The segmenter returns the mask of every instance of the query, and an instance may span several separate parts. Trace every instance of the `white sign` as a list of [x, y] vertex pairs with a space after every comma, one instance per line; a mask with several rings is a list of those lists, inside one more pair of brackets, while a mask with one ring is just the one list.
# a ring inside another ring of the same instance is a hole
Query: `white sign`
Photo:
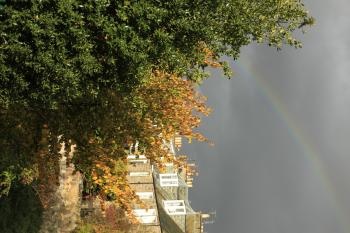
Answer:
[[130, 172], [129, 175], [132, 176], [140, 176], [145, 177], [143, 176], [148, 176], [151, 174], [148, 172]]
[[160, 183], [161, 187], [170, 187], [179, 186], [178, 175], [175, 173], [167, 173], [165, 174], [159, 174], [160, 178]]
[[139, 197], [141, 199], [152, 199], [153, 197], [153, 192], [136, 192], [136, 193]]
[[164, 208], [169, 215], [185, 215], [186, 213], [186, 207], [184, 201], [185, 200], [164, 200], [163, 202]]

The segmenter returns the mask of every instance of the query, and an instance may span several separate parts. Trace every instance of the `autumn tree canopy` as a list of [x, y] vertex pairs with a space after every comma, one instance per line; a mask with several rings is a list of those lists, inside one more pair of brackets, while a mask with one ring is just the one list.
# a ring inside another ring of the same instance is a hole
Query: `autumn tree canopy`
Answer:
[[[54, 164], [41, 154], [49, 153], [57, 157], [59, 145], [56, 139], [62, 134], [61, 140], [77, 144], [77, 151], [73, 160], [77, 169], [83, 173], [88, 183], [97, 190], [120, 192], [117, 186], [126, 180], [119, 180], [116, 187], [111, 187], [104, 181], [96, 178], [98, 169], [103, 170], [103, 166], [112, 167], [125, 157], [124, 145], [129, 142], [138, 139], [147, 152], [148, 157], [157, 162], [161, 155], [166, 156], [166, 152], [160, 150], [160, 136], [167, 138], [177, 132], [187, 137], [205, 140], [203, 136], [193, 131], [199, 124], [199, 114], [208, 114], [203, 99], [193, 89], [206, 75], [204, 67], [211, 66], [222, 69], [226, 75], [230, 76], [230, 70], [226, 63], [220, 60], [221, 56], [239, 57], [240, 48], [252, 42], [266, 43], [279, 49], [285, 44], [298, 48], [302, 45], [293, 35], [294, 31], [312, 24], [313, 20], [300, 0], [212, 0], [177, 0], [173, 1], [145, 0], [138, 1], [128, 0], [49, 0], [7, 1], [1, 0], [0, 5], [0, 179], [1, 193], [7, 193], [13, 182], [19, 181], [26, 184], [35, 183], [46, 164], [54, 166], [47, 173], [55, 173]], [[122, 176], [121, 173], [106, 170], [109, 174]]]

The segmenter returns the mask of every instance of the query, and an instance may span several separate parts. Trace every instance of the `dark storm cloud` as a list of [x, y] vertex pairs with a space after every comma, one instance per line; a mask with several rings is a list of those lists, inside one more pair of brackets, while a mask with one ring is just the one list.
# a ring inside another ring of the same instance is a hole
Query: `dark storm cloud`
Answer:
[[[207, 80], [201, 90], [208, 98], [209, 105], [214, 108], [213, 114], [203, 122], [202, 131], [217, 144], [213, 148], [203, 144], [195, 144], [185, 147], [185, 151], [195, 159], [200, 169], [200, 174], [191, 193], [192, 204], [197, 210], [217, 211], [216, 223], [206, 227], [208, 233], [350, 233], [347, 221], [350, 215], [350, 183], [349, 179], [350, 157], [350, 122], [350, 61], [349, 50], [350, 32], [349, 1], [310, 1], [306, 2], [307, 7], [317, 20], [316, 26], [303, 36], [304, 48], [300, 50], [286, 48], [281, 52], [262, 46], [253, 46], [243, 49], [241, 59], [234, 67], [236, 76], [231, 80], [220, 78], [218, 73], [213, 74], [214, 78]], [[282, 113], [276, 103], [256, 79], [268, 87], [274, 97], [287, 109]], [[302, 137], [292, 130], [291, 122], [298, 128]], [[312, 151], [308, 151], [303, 144], [309, 145]], [[319, 164], [317, 160], [322, 161], [324, 168]], [[286, 122], [286, 115], [291, 119]]]

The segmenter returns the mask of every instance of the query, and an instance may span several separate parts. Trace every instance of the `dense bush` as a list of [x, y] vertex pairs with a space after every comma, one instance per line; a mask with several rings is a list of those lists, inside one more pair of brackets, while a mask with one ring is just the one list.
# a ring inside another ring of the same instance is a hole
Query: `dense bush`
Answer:
[[32, 188], [28, 186], [19, 185], [12, 188], [9, 194], [0, 198], [0, 233], [38, 233], [39, 231], [42, 220], [42, 209], [40, 201], [38, 197]]

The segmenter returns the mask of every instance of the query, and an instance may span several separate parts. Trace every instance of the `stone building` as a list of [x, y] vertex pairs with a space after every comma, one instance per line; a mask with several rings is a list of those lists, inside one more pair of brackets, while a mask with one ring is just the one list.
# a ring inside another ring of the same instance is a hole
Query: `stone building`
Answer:
[[75, 229], [80, 221], [81, 201], [82, 178], [79, 172], [75, 172], [75, 168], [73, 164], [69, 162], [73, 155], [75, 147], [75, 145], [71, 145], [68, 153], [65, 147], [65, 143], [61, 143], [60, 158], [58, 162], [59, 164], [58, 184], [54, 187], [54, 191], [50, 195], [48, 206], [43, 213], [43, 217], [40, 233], [70, 233]]
[[[196, 167], [193, 163], [188, 163], [187, 166], [177, 169], [173, 164], [167, 163], [165, 171], [162, 172], [143, 155], [139, 153], [135, 144], [135, 150], [128, 155], [128, 170], [127, 179], [130, 185], [146, 206], [133, 203], [133, 214], [138, 220], [140, 224], [130, 225], [124, 216], [121, 222], [126, 221], [130, 233], [203, 233], [203, 220], [207, 216], [193, 210], [188, 199], [188, 189], [192, 186], [193, 176], [198, 174]], [[40, 233], [68, 233], [73, 231], [80, 219], [80, 215], [85, 218], [92, 218], [97, 222], [106, 217], [105, 208], [101, 208], [101, 202], [98, 198], [86, 199], [81, 200], [82, 181], [79, 173], [75, 173], [73, 164], [67, 162], [67, 159], [72, 157], [74, 150], [74, 145], [70, 149], [70, 153], [67, 153], [62, 144], [61, 154], [61, 158], [59, 162], [59, 182], [53, 195], [50, 204], [50, 208], [47, 208], [43, 215], [43, 223]], [[164, 146], [168, 147], [169, 151], [176, 159], [176, 151], [181, 145], [181, 140], [177, 137], [169, 142], [164, 142]], [[111, 202], [106, 202], [106, 207], [114, 204]]]
[[[166, 168], [162, 172], [143, 155], [138, 152], [137, 144], [131, 149], [127, 158], [128, 164], [128, 170], [127, 179], [130, 185], [146, 206], [142, 206], [136, 203], [133, 204], [133, 213], [140, 223], [131, 226], [127, 232], [134, 233], [203, 233], [203, 224], [208, 215], [193, 210], [188, 199], [188, 190], [192, 185], [193, 177], [198, 174], [197, 169], [193, 162], [188, 163], [187, 165], [181, 168], [176, 168], [173, 164], [169, 163], [165, 164]], [[176, 150], [181, 146], [181, 142], [177, 136], [176, 141], [164, 142], [164, 146], [168, 147], [169, 151], [176, 158]], [[94, 211], [95, 214], [99, 207], [96, 201], [89, 206], [83, 207], [85, 211]]]
[[[149, 205], [149, 209], [140, 209], [135, 205], [134, 213], [141, 223], [138, 227], [142, 227], [143, 231], [139, 231], [136, 226], [133, 232], [151, 232], [174, 233], [203, 233], [203, 224], [209, 215], [194, 211], [190, 205], [188, 198], [188, 189], [192, 186], [193, 176], [198, 174], [196, 167], [193, 162], [184, 168], [177, 169], [171, 164], [166, 164], [165, 172], [160, 172], [156, 165], [151, 165], [148, 159], [142, 155], [129, 155], [128, 160], [128, 179], [131, 185], [143, 201]], [[169, 151], [176, 157], [176, 149], [181, 146], [181, 142], [177, 136], [173, 141], [168, 142], [164, 142], [164, 146], [168, 147]]]
[[140, 223], [137, 225], [133, 225], [130, 231], [134, 233], [141, 233], [145, 232], [154, 233], [162, 233], [159, 218], [159, 213], [155, 193], [155, 188], [153, 178], [153, 165], [151, 165], [149, 160], [142, 155], [128, 155], [128, 174], [127, 178], [131, 187], [135, 190], [136, 193], [144, 203], [147, 207], [147, 209], [143, 208], [136, 204], [134, 204], [133, 209], [133, 213]]
[[156, 168], [153, 172], [156, 194], [158, 204], [161, 227], [164, 233], [199, 233], [203, 232], [202, 213], [194, 211], [190, 205], [188, 198], [188, 191], [189, 187], [183, 177], [181, 172], [175, 170], [172, 166], [168, 166], [167, 173], [160, 173]]

